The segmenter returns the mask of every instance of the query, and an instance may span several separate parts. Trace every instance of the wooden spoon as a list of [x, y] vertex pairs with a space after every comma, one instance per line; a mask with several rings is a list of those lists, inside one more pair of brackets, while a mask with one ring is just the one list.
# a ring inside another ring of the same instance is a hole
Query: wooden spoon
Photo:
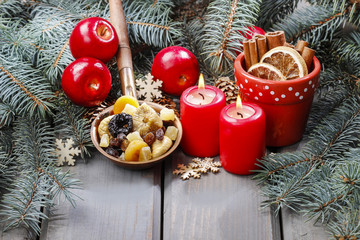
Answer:
[[134, 74], [133, 70], [132, 57], [131, 50], [129, 44], [127, 26], [125, 16], [123, 9], [121, 0], [109, 0], [110, 14], [110, 20], [116, 31], [117, 35], [119, 39], [119, 48], [116, 57], [118, 69], [120, 73], [120, 78], [122, 89], [122, 94], [132, 96], [136, 98], [136, 90]]

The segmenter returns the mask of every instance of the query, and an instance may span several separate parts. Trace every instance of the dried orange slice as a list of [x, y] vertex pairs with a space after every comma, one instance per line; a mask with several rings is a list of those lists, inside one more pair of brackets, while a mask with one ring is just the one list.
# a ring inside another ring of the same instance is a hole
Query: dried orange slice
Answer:
[[280, 71], [280, 70], [275, 67], [274, 66], [267, 63], [257, 63], [250, 67], [248, 71], [251, 75], [264, 79], [279, 81], [285, 81], [286, 79]]
[[295, 78], [300, 78], [308, 74], [308, 70], [305, 61], [299, 53], [295, 50], [289, 47], [280, 46], [272, 49], [264, 54], [260, 61], [262, 63], [266, 63], [270, 64], [279, 69], [281, 73], [285, 76], [286, 80], [297, 79]]

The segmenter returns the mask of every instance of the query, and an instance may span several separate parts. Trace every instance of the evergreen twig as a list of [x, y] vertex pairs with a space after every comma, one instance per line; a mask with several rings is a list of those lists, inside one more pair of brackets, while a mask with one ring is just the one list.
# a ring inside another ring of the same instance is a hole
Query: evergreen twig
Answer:
[[237, 53], [241, 51], [244, 38], [242, 33], [246, 32], [248, 26], [252, 26], [255, 22], [257, 18], [260, 5], [260, 1], [255, 0], [243, 2], [235, 0], [233, 1], [215, 0], [209, 4], [206, 15], [204, 17], [204, 26], [196, 35], [200, 42], [199, 47], [205, 59], [205, 64], [208, 64], [212, 72], [222, 75], [227, 75], [233, 71], [233, 63], [237, 55]]

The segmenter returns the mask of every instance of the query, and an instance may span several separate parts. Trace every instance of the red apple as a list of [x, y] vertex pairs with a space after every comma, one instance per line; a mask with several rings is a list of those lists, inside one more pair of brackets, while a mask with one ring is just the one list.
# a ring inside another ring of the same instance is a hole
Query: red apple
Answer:
[[119, 45], [119, 40], [115, 30], [113, 26], [106, 20], [102, 18], [96, 17], [92, 17], [83, 20], [78, 23], [73, 30], [70, 36], [69, 44], [70, 48], [72, 54], [76, 59], [82, 57], [91, 57], [99, 59], [105, 63], [111, 60], [116, 53]]
[[172, 46], [163, 49], [155, 56], [152, 67], [151, 73], [155, 79], [161, 80], [163, 82], [162, 86], [162, 90], [166, 93], [173, 95], [180, 96], [183, 91], [189, 87], [194, 85], [198, 80], [200, 72], [198, 62], [195, 56], [190, 51], [185, 48], [178, 46]]
[[88, 57], [84, 57], [76, 60], [67, 66], [64, 71], [62, 77], [61, 82], [63, 89], [66, 94], [70, 99], [75, 104], [87, 107], [96, 106], [103, 102], [109, 93], [111, 88], [112, 80], [110, 72], [104, 63], [97, 59]]
[[253, 39], [251, 38], [255, 35], [265, 35], [266, 33], [262, 28], [255, 26], [248, 26], [247, 28], [248, 28], [245, 33], [241, 32], [240, 33], [247, 39]]

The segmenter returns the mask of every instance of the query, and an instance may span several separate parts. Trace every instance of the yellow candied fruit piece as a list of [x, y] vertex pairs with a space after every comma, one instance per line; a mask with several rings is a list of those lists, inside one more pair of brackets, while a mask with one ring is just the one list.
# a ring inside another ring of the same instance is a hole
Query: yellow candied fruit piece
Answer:
[[100, 147], [108, 147], [109, 145], [110, 138], [108, 134], [103, 134], [100, 141]]
[[107, 135], [111, 136], [110, 131], [109, 133], [108, 125], [110, 121], [114, 115], [110, 115], [112, 116], [109, 116], [103, 119], [100, 123], [97, 130], [98, 130], [98, 132], [100, 139], [101, 139], [104, 134], [109, 134]]
[[122, 112], [127, 104], [129, 104], [137, 108], [139, 107], [139, 103], [138, 103], [137, 99], [131, 96], [125, 96], [127, 95], [119, 97], [115, 103], [113, 108], [114, 114], [118, 114]]
[[138, 140], [133, 140], [128, 146], [125, 151], [124, 157], [125, 159], [125, 161], [138, 161], [139, 159], [140, 152], [143, 147], [147, 147], [148, 146], [144, 141]]
[[165, 136], [169, 137], [170, 139], [174, 141], [174, 139], [175, 141], [178, 135], [178, 129], [174, 126], [170, 126], [166, 129], [165, 134]]
[[122, 113], [126, 113], [132, 116], [135, 112], [137, 108], [132, 105], [128, 104], [126, 104], [122, 112]]
[[145, 147], [143, 147], [140, 151], [139, 157], [139, 161], [147, 161], [151, 159], [152, 155], [151, 150], [149, 146]]
[[161, 140], [156, 139], [154, 143], [152, 145], [152, 154], [153, 158], [154, 158], [158, 157], [162, 155], [168, 151], [172, 145], [172, 141], [169, 137], [165, 136], [163, 136], [165, 137]]
[[175, 117], [175, 113], [173, 109], [163, 108], [160, 112], [160, 116], [161, 120], [166, 121], [174, 121]]
[[131, 142], [135, 140], [139, 140], [143, 141], [143, 139], [141, 137], [139, 132], [137, 131], [135, 131], [130, 133], [125, 137], [127, 138], [129, 142]]

